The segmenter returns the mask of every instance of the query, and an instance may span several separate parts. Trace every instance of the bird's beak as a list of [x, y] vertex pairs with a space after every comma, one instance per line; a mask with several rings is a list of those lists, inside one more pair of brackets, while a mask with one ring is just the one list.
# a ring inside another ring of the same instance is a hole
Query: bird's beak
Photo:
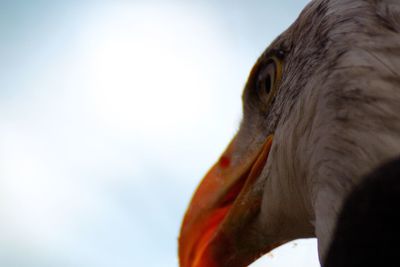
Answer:
[[[206, 267], [229, 266], [243, 266], [248, 264], [260, 255], [254, 255], [249, 251], [239, 251], [243, 245], [238, 244], [237, 236], [248, 223], [254, 220], [260, 209], [262, 190], [254, 190], [252, 186], [260, 174], [267, 160], [272, 142], [272, 136], [268, 136], [263, 145], [254, 152], [249, 152], [245, 155], [238, 155], [234, 154], [237, 144], [237, 138], [234, 138], [218, 161], [209, 171], [198, 187], [192, 199], [183, 221], [179, 241], [179, 259], [181, 267]], [[238, 265], [230, 264], [234, 260]], [[272, 247], [266, 249], [271, 251]]]

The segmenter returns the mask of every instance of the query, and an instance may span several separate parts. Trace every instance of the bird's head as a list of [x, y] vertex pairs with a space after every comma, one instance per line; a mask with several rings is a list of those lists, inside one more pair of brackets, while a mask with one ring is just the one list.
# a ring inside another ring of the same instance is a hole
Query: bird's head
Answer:
[[[400, 40], [398, 35], [392, 34], [394, 25], [400, 26], [394, 17], [382, 22], [376, 14], [377, 7], [383, 16], [389, 1], [380, 7], [378, 1], [344, 0], [314, 0], [305, 9], [295, 23], [272, 43], [257, 61], [250, 74], [242, 96], [243, 104], [243, 117], [239, 130], [218, 161], [210, 170], [197, 188], [184, 218], [179, 239], [179, 258], [181, 267], [241, 267], [249, 264], [262, 255], [283, 243], [298, 238], [317, 236], [323, 246], [329, 241], [328, 234], [333, 223], [327, 220], [329, 213], [337, 211], [340, 201], [329, 206], [332, 191], [337, 189], [332, 179], [342, 177], [339, 186], [344, 185], [346, 191], [347, 180], [358, 175], [366, 170], [363, 164], [367, 160], [374, 164], [390, 154], [386, 143], [379, 138], [366, 145], [371, 140], [357, 134], [367, 132], [371, 134], [371, 125], [376, 126], [378, 120], [363, 121], [364, 115], [379, 116], [378, 111], [370, 106], [371, 102], [379, 100], [400, 112], [399, 108], [382, 95], [374, 81], [381, 80], [377, 75], [386, 75], [387, 83], [399, 81], [389, 78], [395, 76], [388, 67], [380, 62], [384, 57], [379, 55], [383, 43], [369, 42], [380, 33], [381, 39]], [[366, 157], [360, 149], [365, 149], [374, 156]], [[343, 164], [349, 160], [352, 164]]]

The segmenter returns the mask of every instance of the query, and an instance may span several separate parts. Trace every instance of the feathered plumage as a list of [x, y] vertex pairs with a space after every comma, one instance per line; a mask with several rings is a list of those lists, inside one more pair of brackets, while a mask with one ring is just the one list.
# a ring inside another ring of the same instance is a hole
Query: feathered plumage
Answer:
[[[243, 94], [243, 117], [239, 131], [219, 162], [215, 165], [199, 187], [186, 214], [180, 237], [180, 261], [182, 267], [217, 266], [245, 266], [264, 253], [287, 241], [304, 237], [317, 237], [320, 258], [324, 259], [343, 200], [354, 187], [361, 182], [365, 175], [388, 160], [400, 154], [400, 2], [395, 0], [313, 0], [304, 10], [292, 26], [275, 40], [260, 57], [251, 72]], [[273, 136], [272, 143], [267, 146], [267, 140]], [[274, 25], [261, 25], [268, 28]], [[261, 159], [259, 155], [268, 155]]]
[[341, 212], [338, 218], [333, 238], [323, 267], [360, 267], [379, 266], [394, 267], [399, 265], [398, 261], [398, 252], [400, 248], [400, 232], [398, 228], [400, 224], [399, 208], [400, 198], [400, 157], [379, 168], [365, 178], [349, 195], [345, 201]]

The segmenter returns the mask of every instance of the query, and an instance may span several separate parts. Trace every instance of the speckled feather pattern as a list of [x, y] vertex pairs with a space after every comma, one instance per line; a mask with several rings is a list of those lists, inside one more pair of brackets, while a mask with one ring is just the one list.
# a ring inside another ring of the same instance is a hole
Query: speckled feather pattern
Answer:
[[324, 257], [343, 199], [365, 175], [386, 161], [400, 154], [400, 1], [392, 0], [316, 0], [309, 3], [295, 23], [272, 43], [260, 59], [269, 55], [271, 50], [278, 49], [286, 51], [283, 68], [283, 77], [274, 101], [266, 113], [244, 103], [244, 115], [237, 137], [241, 141], [239, 152], [254, 149], [269, 134], [274, 133], [274, 142], [268, 162], [254, 190], [264, 190], [264, 197], [260, 217], [254, 227], [262, 231], [254, 231], [254, 239], [259, 243], [279, 232], [281, 239], [289, 240], [294, 238], [316, 236], [318, 239], [320, 258]]

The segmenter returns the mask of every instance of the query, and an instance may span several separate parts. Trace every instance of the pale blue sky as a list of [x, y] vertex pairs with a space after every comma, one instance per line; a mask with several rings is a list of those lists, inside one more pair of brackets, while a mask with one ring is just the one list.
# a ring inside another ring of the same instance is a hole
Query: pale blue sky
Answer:
[[[307, 1], [126, 1], [0, 1], [0, 267], [74, 267], [177, 266], [176, 243], [180, 222], [191, 195], [199, 180], [220, 154], [238, 127], [241, 110], [240, 95], [249, 71], [258, 56], [273, 39], [292, 23]], [[315, 241], [309, 240], [288, 245], [263, 260], [269, 266], [317, 266]]]

